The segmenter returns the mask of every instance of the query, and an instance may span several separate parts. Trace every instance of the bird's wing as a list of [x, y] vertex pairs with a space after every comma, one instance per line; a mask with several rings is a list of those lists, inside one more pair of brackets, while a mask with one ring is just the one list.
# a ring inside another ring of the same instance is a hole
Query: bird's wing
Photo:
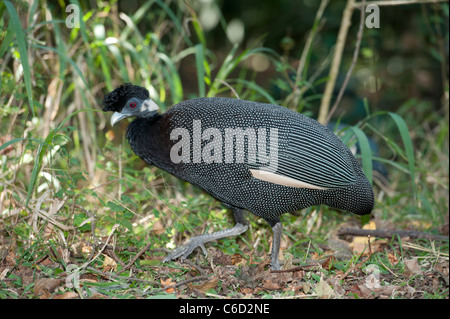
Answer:
[[254, 164], [247, 163], [254, 177], [285, 186], [302, 187], [314, 189], [332, 189], [346, 187], [354, 183], [356, 179], [353, 163], [348, 150], [343, 144], [331, 131], [325, 130], [317, 130], [317, 128], [303, 125], [293, 124], [287, 135], [288, 144], [280, 148], [267, 147], [267, 152], [275, 152], [275, 154], [271, 154], [269, 164], [264, 166], [259, 163]]
[[[223, 131], [229, 128], [253, 128], [258, 141], [251, 145], [256, 145], [256, 159], [248, 154], [243, 161], [254, 177], [278, 184], [289, 186], [305, 187], [316, 189], [334, 189], [348, 186], [354, 183], [356, 179], [352, 156], [344, 144], [328, 129], [312, 119], [282, 107], [273, 105], [246, 101], [223, 98], [200, 98], [182, 102], [168, 111], [172, 113], [180, 112], [180, 116], [176, 117], [183, 123], [174, 123], [181, 127], [192, 125], [192, 119], [199, 119], [199, 114], [208, 115], [201, 118], [201, 125], [203, 129], [211, 127], [218, 128]], [[276, 143], [271, 142], [273, 131], [279, 135]], [[266, 133], [265, 138], [260, 138], [260, 129]], [[265, 146], [260, 147], [259, 142], [266, 140]]]

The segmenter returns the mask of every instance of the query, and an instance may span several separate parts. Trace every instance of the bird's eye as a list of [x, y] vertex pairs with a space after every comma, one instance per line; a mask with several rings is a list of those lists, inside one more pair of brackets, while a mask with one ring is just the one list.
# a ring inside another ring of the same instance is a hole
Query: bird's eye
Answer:
[[128, 105], [132, 108], [134, 108], [138, 105], [134, 102], [132, 102]]

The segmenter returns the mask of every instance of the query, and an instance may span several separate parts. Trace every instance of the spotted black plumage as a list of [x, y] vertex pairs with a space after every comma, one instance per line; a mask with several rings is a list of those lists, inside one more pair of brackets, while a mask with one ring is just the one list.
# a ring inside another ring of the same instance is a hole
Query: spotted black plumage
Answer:
[[[104, 110], [116, 111], [112, 118], [113, 124], [122, 118], [130, 116], [138, 117], [128, 126], [127, 137], [133, 151], [147, 163], [158, 167], [202, 189], [233, 210], [237, 226], [221, 232], [194, 237], [187, 244], [177, 249], [165, 259], [186, 258], [195, 247], [202, 247], [205, 242], [227, 236], [240, 234], [248, 228], [243, 215], [245, 210], [263, 218], [272, 226], [274, 233], [274, 243], [272, 253], [272, 268], [278, 269], [278, 246], [281, 234], [279, 215], [322, 204], [360, 214], [369, 214], [374, 206], [373, 191], [358, 162], [350, 151], [333, 132], [314, 120], [280, 106], [227, 98], [201, 98], [184, 101], [174, 106], [162, 115], [152, 109], [152, 113], [140, 111], [138, 107], [131, 109], [129, 101], [138, 101], [139, 106], [149, 102], [148, 91], [137, 86], [127, 85], [116, 89], [105, 97]], [[189, 153], [180, 162], [174, 163], [174, 156], [181, 157], [180, 152], [170, 153], [184, 139], [179, 135], [170, 136], [180, 128], [189, 133], [189, 140], [184, 140], [189, 147]], [[255, 176], [254, 171], [272, 172], [268, 181]], [[293, 183], [302, 182], [302, 187], [285, 186], [286, 180]]]

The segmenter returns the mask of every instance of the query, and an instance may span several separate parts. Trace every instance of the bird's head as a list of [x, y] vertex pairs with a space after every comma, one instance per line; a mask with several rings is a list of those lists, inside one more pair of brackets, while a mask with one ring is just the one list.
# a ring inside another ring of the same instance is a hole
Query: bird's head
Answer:
[[149, 98], [149, 94], [148, 90], [142, 87], [127, 83], [122, 85], [106, 95], [103, 102], [103, 111], [115, 111], [111, 118], [111, 124], [112, 126], [119, 121], [128, 117], [135, 117], [148, 118], [154, 116], [159, 108], [157, 104], [153, 100]]

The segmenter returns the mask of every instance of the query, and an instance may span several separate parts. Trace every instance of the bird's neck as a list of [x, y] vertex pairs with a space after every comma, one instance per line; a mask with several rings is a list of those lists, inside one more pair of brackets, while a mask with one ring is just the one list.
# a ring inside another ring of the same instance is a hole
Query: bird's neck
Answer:
[[131, 122], [127, 131], [127, 138], [133, 151], [147, 163], [151, 165], [154, 165], [170, 173], [174, 174], [174, 166], [170, 158], [170, 150], [172, 146], [169, 129], [164, 114], [157, 114], [150, 118], [138, 118]]

